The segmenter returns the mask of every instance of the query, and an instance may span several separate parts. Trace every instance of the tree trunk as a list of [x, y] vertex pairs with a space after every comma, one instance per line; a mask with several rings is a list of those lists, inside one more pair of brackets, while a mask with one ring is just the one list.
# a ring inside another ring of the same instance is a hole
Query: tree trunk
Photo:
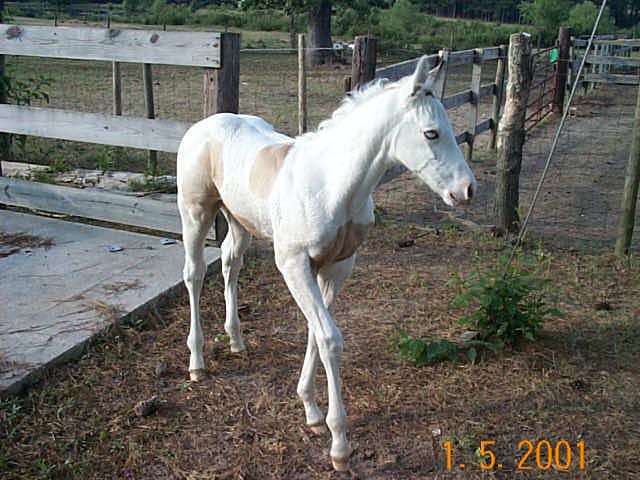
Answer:
[[307, 57], [310, 66], [317, 66], [323, 64], [332, 62], [334, 58], [334, 53], [332, 48], [331, 31], [331, 20], [332, 4], [331, 0], [319, 0], [316, 6], [311, 7], [308, 12], [308, 45], [309, 51]]
[[519, 179], [525, 135], [525, 125], [526, 107], [532, 78], [530, 69], [531, 53], [531, 45], [529, 36], [521, 33], [511, 34], [508, 56], [508, 77], [505, 106], [499, 123], [497, 137], [497, 156], [495, 198], [494, 211], [496, 226], [505, 231], [516, 231], [518, 227], [519, 185]]

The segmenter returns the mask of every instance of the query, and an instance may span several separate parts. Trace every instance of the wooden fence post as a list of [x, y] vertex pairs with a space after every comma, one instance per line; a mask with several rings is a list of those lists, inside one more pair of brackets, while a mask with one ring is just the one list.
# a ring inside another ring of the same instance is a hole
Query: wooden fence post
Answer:
[[489, 143], [490, 149], [495, 150], [496, 148], [496, 143], [498, 126], [504, 93], [505, 66], [505, 62], [508, 50], [506, 45], [500, 45], [500, 50], [499, 57], [497, 61], [495, 80], [494, 82], [495, 86], [492, 108], [492, 123], [489, 135]]
[[506, 90], [506, 100], [503, 113], [499, 123], [497, 139], [497, 160], [494, 214], [497, 227], [506, 231], [516, 231], [518, 219], [517, 208], [519, 204], [519, 176], [522, 159], [522, 152], [525, 136], [525, 123], [526, 109], [531, 81], [531, 41], [529, 35], [521, 33], [511, 34], [508, 55], [508, 80]]
[[[148, 119], [155, 119], [152, 73], [152, 68], [151, 64], [144, 63], [143, 66], [143, 84], [145, 101], [146, 115]], [[154, 176], [157, 174], [157, 151], [149, 150], [149, 156], [147, 166], [147, 172]]]
[[118, 116], [122, 115], [122, 94], [121, 71], [121, 66], [120, 62], [112, 62], [112, 79], [113, 101], [113, 114]]
[[[205, 118], [216, 113], [238, 113], [239, 109], [240, 58], [240, 34], [224, 31], [221, 35], [220, 55], [221, 53], [220, 68], [215, 69], [205, 68], [204, 75], [203, 113]], [[214, 223], [216, 241], [221, 243], [228, 232], [228, 226], [222, 214], [218, 211]]]
[[639, 86], [632, 132], [632, 138], [626, 173], [620, 220], [619, 219], [618, 235], [615, 247], [615, 254], [619, 256], [626, 255], [629, 253], [635, 222], [636, 205], [640, 180], [640, 86]]
[[446, 90], [446, 83], [448, 75], [449, 57], [450, 49], [446, 48], [445, 49], [441, 49], [438, 53], [441, 59], [442, 63], [440, 70], [440, 74], [444, 79], [442, 83], [442, 90], [440, 93], [440, 101], [444, 101]]
[[298, 134], [301, 135], [307, 131], [307, 94], [306, 61], [306, 42], [304, 34], [298, 34]]
[[220, 39], [221, 43], [220, 47], [221, 61], [220, 68], [214, 69], [206, 68], [204, 76], [204, 92], [203, 109], [204, 117], [223, 112], [238, 113], [239, 107], [239, 87], [240, 65], [239, 51], [240, 49], [240, 37], [238, 33], [227, 32], [223, 32]]
[[[0, 176], [2, 176], [2, 160], [10, 160], [10, 136], [5, 133], [0, 133]], [[0, 80], [0, 104], [7, 103], [7, 94], [5, 82]], [[0, 55], [0, 79], [4, 79], [6, 74], [5, 63], [5, 55]], [[4, 0], [0, 0], [0, 24], [3, 20]]]
[[471, 93], [470, 106], [468, 121], [468, 130], [466, 155], [466, 159], [469, 163], [472, 160], [478, 120], [478, 114], [480, 98], [480, 91], [482, 71], [483, 54], [483, 49], [475, 49], [473, 57], [472, 76], [470, 89]]
[[356, 90], [375, 78], [376, 64], [376, 49], [377, 41], [375, 37], [369, 36], [358, 36], [355, 38], [353, 51], [352, 64], [351, 89]]
[[553, 113], [563, 113], [564, 100], [567, 82], [567, 77], [568, 65], [570, 58], [570, 29], [567, 27], [560, 27], [558, 40], [558, 55], [557, 64], [554, 80], [554, 94], [552, 104]]

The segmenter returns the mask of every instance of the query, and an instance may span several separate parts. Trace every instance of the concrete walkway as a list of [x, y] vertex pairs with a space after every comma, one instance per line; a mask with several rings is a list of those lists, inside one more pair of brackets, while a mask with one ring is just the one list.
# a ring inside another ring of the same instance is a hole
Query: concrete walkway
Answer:
[[[182, 283], [183, 250], [180, 242], [164, 244], [161, 238], [15, 212], [0, 209], [0, 397], [12, 393], [37, 377], [44, 367], [80, 354], [85, 343], [98, 333], [127, 315], [155, 301]], [[206, 261], [210, 267], [219, 259], [219, 250], [209, 246], [206, 250]], [[21, 233], [33, 236], [30, 240], [15, 234]]]

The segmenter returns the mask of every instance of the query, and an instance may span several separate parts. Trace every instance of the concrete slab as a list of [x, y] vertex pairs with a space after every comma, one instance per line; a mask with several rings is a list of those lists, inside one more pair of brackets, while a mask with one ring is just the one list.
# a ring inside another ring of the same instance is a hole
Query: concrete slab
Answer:
[[[4, 243], [11, 243], [10, 235], [24, 233], [51, 241], [48, 247], [25, 247], [18, 249], [20, 242], [14, 247], [3, 246], [0, 250], [0, 396], [15, 392], [37, 376], [42, 369], [58, 361], [64, 361], [81, 352], [84, 344], [99, 332], [131, 313], [157, 300], [182, 282], [183, 250], [181, 242], [165, 245], [157, 237], [3, 210], [0, 214], [0, 231]], [[206, 259], [209, 267], [219, 259], [219, 249], [209, 246], [206, 250]], [[108, 251], [113, 246], [122, 247], [119, 251]]]

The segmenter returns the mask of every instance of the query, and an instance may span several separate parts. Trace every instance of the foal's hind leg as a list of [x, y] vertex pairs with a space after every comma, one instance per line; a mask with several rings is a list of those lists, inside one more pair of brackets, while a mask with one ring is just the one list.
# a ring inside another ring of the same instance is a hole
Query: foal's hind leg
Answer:
[[210, 196], [190, 196], [186, 198], [179, 194], [178, 203], [182, 221], [183, 242], [185, 251], [185, 263], [183, 273], [183, 278], [189, 294], [190, 310], [190, 329], [187, 342], [190, 352], [189, 371], [191, 381], [200, 381], [204, 376], [205, 366], [203, 356], [203, 335], [200, 322], [199, 300], [206, 270], [206, 264], [204, 258], [204, 245], [207, 234], [212, 224], [216, 209], [217, 199]]
[[222, 254], [222, 269], [225, 285], [225, 301], [226, 307], [225, 330], [230, 338], [230, 348], [232, 352], [240, 352], [245, 350], [245, 346], [241, 336], [237, 305], [237, 285], [239, 273], [243, 263], [243, 256], [250, 242], [251, 238], [250, 234], [242, 227], [224, 207], [222, 210], [229, 225], [229, 229], [224, 241], [221, 246]]

